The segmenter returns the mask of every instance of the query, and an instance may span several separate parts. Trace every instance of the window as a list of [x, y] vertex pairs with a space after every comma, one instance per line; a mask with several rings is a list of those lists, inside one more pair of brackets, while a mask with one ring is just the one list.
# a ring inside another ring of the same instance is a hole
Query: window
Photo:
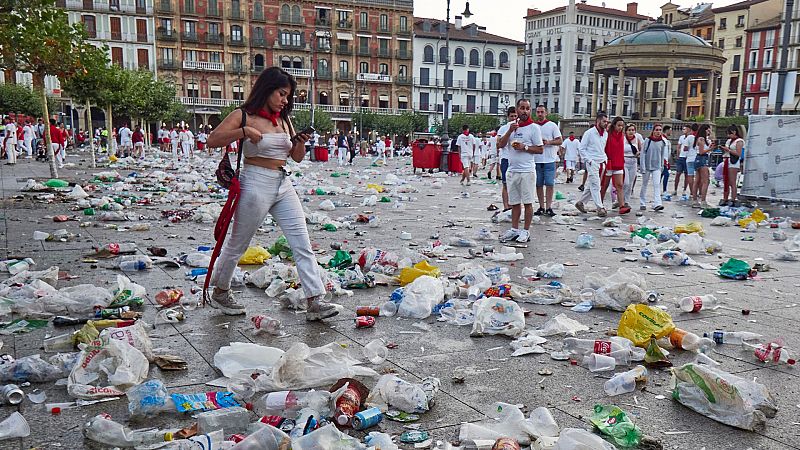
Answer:
[[234, 41], [241, 42], [243, 39], [242, 31], [242, 27], [238, 25], [232, 25], [231, 28], [231, 40]]
[[379, 31], [384, 31], [384, 32], [388, 31], [389, 26], [388, 23], [388, 15], [382, 13], [379, 17]]
[[400, 65], [399, 68], [398, 73], [398, 77], [402, 79], [407, 79], [408, 69], [406, 65]]
[[283, 4], [280, 11], [281, 20], [286, 21], [290, 21], [291, 19], [291, 11], [289, 5], [285, 4]]
[[199, 87], [197, 83], [194, 82], [190, 82], [186, 84], [186, 93], [187, 97], [195, 98], [199, 97]]
[[732, 66], [731, 70], [735, 71], [739, 71], [740, 69], [741, 55], [734, 55]]
[[88, 37], [92, 38], [96, 38], [96, 21], [95, 16], [91, 15], [83, 15], [82, 20], [84, 27], [87, 33]]
[[215, 51], [213, 52], [209, 52], [209, 62], [221, 63], [222, 59], [221, 52], [217, 52]]
[[467, 95], [466, 98], [466, 107], [467, 113], [474, 113], [476, 108], [476, 96], [474, 95]]
[[408, 17], [404, 16], [400, 16], [399, 19], [399, 29], [402, 31], [408, 31]]
[[419, 95], [419, 109], [423, 111], [428, 111], [430, 110], [429, 105], [429, 93], [425, 93], [421, 92]]
[[253, 40], [258, 41], [263, 41], [264, 39], [264, 29], [261, 27], [255, 27], [253, 30], [252, 36]]
[[234, 100], [244, 100], [244, 90], [242, 86], [240, 85], [234, 85], [232, 88], [233, 96]]
[[341, 60], [339, 64], [339, 70], [341, 74], [348, 74], [349, 72], [349, 65], [348, 61], [344, 60]]
[[453, 70], [446, 70], [444, 74], [445, 82], [448, 87], [452, 87], [453, 85]]
[[402, 55], [409, 56], [410, 58], [411, 53], [408, 49], [408, 47], [409, 41], [397, 41], [398, 45], [398, 50], [401, 56]]
[[423, 62], [431, 63], [435, 62], [433, 60], [433, 48], [431, 45], [427, 45], [424, 47], [423, 56]]
[[468, 71], [467, 74], [467, 88], [470, 89], [476, 89], [477, 87], [477, 72], [475, 71]]
[[763, 74], [762, 73], [761, 82], [761, 90], [764, 91], [769, 90], [771, 77], [771, 73], [767, 72]]
[[302, 19], [300, 7], [298, 5], [294, 5], [292, 8], [292, 13], [291, 17], [293, 22], [295, 23], [299, 23]]
[[458, 47], [460, 48], [456, 48], [455, 53], [455, 59], [454, 64], [459, 65], [464, 65], [465, 63], [465, 56], [463, 48]]
[[121, 23], [121, 19], [118, 17], [110, 17], [110, 32], [112, 40], [122, 40]]
[[[109, 0], [109, 9], [112, 11], [119, 11], [120, 7], [120, 0]], [[192, 0], [187, 0], [187, 4], [190, 1]]]
[[210, 94], [210, 98], [221, 99], [222, 97], [222, 90], [221, 85], [217, 84], [211, 84], [209, 87]]
[[350, 11], [337, 10], [338, 20], [339, 27], [345, 28], [349, 28], [350, 23], [349, 12]]
[[490, 74], [489, 89], [494, 90], [501, 90], [502, 82], [502, 74], [498, 73], [492, 73]]
[[234, 71], [240, 71], [244, 70], [243, 55], [244, 54], [232, 54], [231, 57], [232, 66]]
[[718, 40], [718, 48], [723, 49], [724, 49], [724, 42], [725, 42], [724, 38]]
[[492, 51], [487, 50], [485, 53], [484, 58], [484, 65], [487, 67], [494, 67], [494, 55]]
[[752, 90], [754, 86], [756, 83], [756, 74], [754, 73], [750, 73], [752, 74], [748, 74], [747, 83], [747, 90]]
[[388, 57], [389, 56], [389, 52], [388, 45], [390, 41], [387, 39], [380, 39], [378, 40], [379, 46], [379, 50], [380, 56], [384, 56]]
[[316, 75], [329, 75], [330, 73], [329, 61], [326, 59], [319, 59], [317, 62], [317, 70], [318, 74]]
[[210, 22], [206, 25], [208, 25], [208, 31], [209, 35], [215, 36], [219, 36], [220, 32], [220, 24], [215, 22]]
[[172, 48], [163, 48], [163, 47], [158, 50], [160, 50], [161, 58], [164, 62], [169, 63], [173, 62], [174, 60], [174, 49]]
[[740, 37], [737, 37], [735, 41], [735, 47], [737, 48], [741, 48], [743, 43], [743, 39], [740, 35]]
[[573, 114], [580, 114], [580, 101], [576, 100], [573, 105]]
[[470, 52], [469, 61], [469, 65], [474, 66], [479, 66], [480, 62], [479, 53], [477, 49], [472, 49]]
[[764, 50], [763, 59], [763, 67], [767, 68], [771, 68], [773, 62], [772, 59], [772, 53], [773, 53], [772, 49], [766, 49], [768, 50]]
[[190, 36], [195, 36], [196, 34], [196, 22], [192, 21], [183, 21], [183, 30], [185, 35]]
[[743, 15], [739, 15], [737, 18], [737, 27], [743, 27], [745, 24], [745, 16]]
[[369, 28], [369, 17], [367, 12], [360, 12], [359, 17], [359, 28], [366, 30]]
[[447, 47], [440, 47], [439, 50], [439, 61], [440, 63], [444, 63], [447, 61], [448, 57], [448, 51]]
[[739, 84], [738, 77], [731, 77], [730, 80], [728, 92], [731, 93], [735, 93], [737, 92], [739, 88]]
[[112, 63], [118, 65], [119, 67], [123, 67], [124, 65], [123, 54], [123, 49], [120, 47], [111, 47], [111, 55]]
[[509, 56], [507, 52], [503, 51], [502, 50], [499, 56], [499, 67], [502, 68], [508, 68], [510, 67], [509, 60]]
[[253, 3], [253, 15], [255, 19], [262, 20], [263, 18], [263, 7], [261, 1], [257, 1]]
[[301, 47], [302, 45], [302, 36], [301, 32], [296, 32], [292, 33], [292, 46], [297, 47]]
[[389, 73], [389, 69], [388, 64], [384, 63], [380, 63], [382, 64], [379, 64], [379, 73], [383, 75], [388, 75]]
[[359, 63], [359, 72], [362, 73], [369, 73], [369, 63], [363, 61]]
[[369, 53], [369, 44], [370, 38], [368, 37], [359, 37], [359, 52], [362, 54], [368, 55]]
[[184, 60], [191, 61], [198, 61], [198, 52], [195, 50], [183, 50], [183, 56]]
[[430, 69], [426, 68], [420, 68], [419, 75], [420, 76], [419, 83], [422, 86], [427, 86], [430, 84], [429, 79], [430, 73]]

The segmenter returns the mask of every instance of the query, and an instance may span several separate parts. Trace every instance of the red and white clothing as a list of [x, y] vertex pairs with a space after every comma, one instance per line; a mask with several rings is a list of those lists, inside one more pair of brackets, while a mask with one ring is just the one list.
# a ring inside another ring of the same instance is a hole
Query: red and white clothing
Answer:
[[469, 168], [475, 156], [476, 141], [469, 133], [461, 133], [456, 140], [456, 145], [459, 149], [461, 162], [465, 169]]
[[579, 157], [578, 149], [581, 141], [573, 136], [563, 141], [562, 146], [565, 149], [564, 154], [565, 164], [565, 168], [569, 170], [572, 169], [573, 171], [576, 167], [576, 164]]
[[606, 144], [609, 133], [605, 130], [599, 129], [595, 126], [586, 131], [581, 138], [579, 146], [579, 154], [586, 167], [587, 175], [587, 189], [585, 189], [579, 201], [585, 203], [590, 199], [594, 202], [597, 208], [603, 208], [600, 193], [600, 178], [601, 174], [605, 169], [607, 158], [605, 151]]
[[[546, 119], [544, 122], [534, 122], [539, 127], [543, 141], [550, 141], [563, 137], [557, 124]], [[558, 161], [558, 145], [545, 145], [544, 150], [542, 154], [534, 154], [534, 159], [535, 163], [549, 163]]]

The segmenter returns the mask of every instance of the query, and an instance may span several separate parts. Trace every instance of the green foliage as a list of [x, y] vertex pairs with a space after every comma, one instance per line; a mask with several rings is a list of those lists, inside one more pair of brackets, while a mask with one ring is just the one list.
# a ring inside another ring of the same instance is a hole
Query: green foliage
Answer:
[[229, 114], [239, 107], [239, 104], [231, 104], [220, 109], [220, 118], [221, 120], [228, 116]]
[[381, 134], [396, 135], [402, 136], [416, 132], [427, 132], [427, 117], [421, 114], [409, 111], [396, 115], [383, 115], [368, 111], [354, 112], [353, 119], [353, 128], [362, 128], [364, 135], [374, 130]]
[[[313, 125], [317, 132], [322, 135], [334, 131], [334, 123], [329, 113], [319, 108], [316, 108], [314, 114], [314, 123]], [[298, 132], [308, 127], [311, 123], [311, 114], [310, 110], [294, 110], [293, 115], [292, 122], [295, 129]]]
[[547, 120], [548, 120], [557, 124], [560, 122], [561, 118], [560, 114], [552, 113], [546, 116]]
[[731, 117], [719, 117], [714, 120], [715, 126], [719, 129], [724, 129], [731, 125], [744, 126], [745, 130], [748, 125], [748, 116], [735, 116]]
[[41, 98], [33, 92], [30, 86], [15, 84], [0, 84], [0, 112], [4, 113], [19, 113], [39, 117], [43, 116], [43, 111]]
[[497, 116], [484, 114], [474, 114], [456, 113], [449, 119], [448, 130], [450, 136], [455, 136], [460, 133], [464, 124], [469, 125], [471, 131], [482, 133], [493, 130], [499, 126], [499, 120]]
[[174, 123], [183, 122], [187, 122], [191, 120], [192, 116], [191, 112], [187, 109], [185, 105], [173, 97], [170, 103], [167, 104], [166, 112], [163, 118], [165, 121]]
[[694, 122], [701, 123], [705, 121], [705, 116], [702, 114], [701, 114], [694, 116], [690, 116], [686, 118], [686, 121], [690, 122]]

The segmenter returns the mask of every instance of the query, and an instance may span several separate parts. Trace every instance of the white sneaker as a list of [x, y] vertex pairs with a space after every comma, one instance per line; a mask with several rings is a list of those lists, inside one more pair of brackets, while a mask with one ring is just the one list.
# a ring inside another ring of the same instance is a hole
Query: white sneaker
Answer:
[[530, 241], [530, 234], [528, 230], [520, 230], [519, 235], [516, 239], [515, 241], [519, 243], [526, 243]]
[[500, 236], [500, 242], [504, 242], [516, 239], [520, 235], [520, 231], [519, 230], [509, 229], [504, 234]]

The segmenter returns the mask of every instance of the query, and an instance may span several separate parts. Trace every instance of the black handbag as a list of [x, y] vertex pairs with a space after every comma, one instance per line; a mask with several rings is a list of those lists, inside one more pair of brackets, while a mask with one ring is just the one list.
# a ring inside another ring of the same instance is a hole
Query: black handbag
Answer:
[[[242, 155], [242, 146], [244, 141], [244, 137], [239, 139], [237, 149], [237, 162], [235, 171], [233, 168], [226, 150], [223, 148], [223, 156], [215, 173], [218, 184], [226, 189], [230, 187], [232, 179], [238, 176], [240, 168]], [[244, 128], [246, 125], [246, 119], [247, 115], [243, 109], [240, 128]]]

